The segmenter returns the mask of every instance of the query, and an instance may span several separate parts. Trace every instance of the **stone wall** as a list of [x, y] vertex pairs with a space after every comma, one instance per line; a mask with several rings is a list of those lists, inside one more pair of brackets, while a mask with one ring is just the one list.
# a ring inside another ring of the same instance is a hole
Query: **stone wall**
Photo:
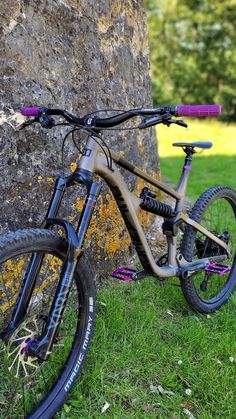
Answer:
[[[98, 109], [110, 108], [123, 109], [152, 105], [149, 72], [149, 53], [145, 14], [141, 0], [68, 0], [10, 0], [1, 4], [0, 19], [1, 41], [1, 73], [0, 106], [1, 140], [0, 144], [1, 186], [0, 233], [19, 228], [38, 225], [43, 219], [52, 188], [53, 180], [62, 170], [60, 154], [63, 136], [66, 128], [56, 128], [52, 130], [44, 130], [37, 125], [23, 131], [14, 131], [12, 121], [15, 116], [14, 112], [24, 106], [47, 106], [64, 108], [79, 115]], [[123, 150], [129, 159], [150, 171], [157, 168], [156, 140], [152, 129], [144, 131], [115, 132], [104, 135], [107, 142], [117, 150]], [[70, 163], [76, 159], [76, 151], [69, 142], [66, 151], [65, 165], [70, 168]]]

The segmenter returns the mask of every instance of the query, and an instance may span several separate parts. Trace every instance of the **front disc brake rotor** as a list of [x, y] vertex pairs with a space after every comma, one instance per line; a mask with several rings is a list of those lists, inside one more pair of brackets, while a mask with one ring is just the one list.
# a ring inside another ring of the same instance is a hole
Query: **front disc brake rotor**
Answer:
[[35, 337], [39, 335], [39, 329], [38, 322], [36, 316], [23, 321], [13, 334], [9, 340], [5, 347], [5, 358], [7, 362], [9, 372], [17, 378], [21, 378], [26, 377], [33, 374], [35, 370], [39, 367], [39, 362], [38, 358], [33, 356], [29, 355], [28, 351], [29, 345], [33, 342]]

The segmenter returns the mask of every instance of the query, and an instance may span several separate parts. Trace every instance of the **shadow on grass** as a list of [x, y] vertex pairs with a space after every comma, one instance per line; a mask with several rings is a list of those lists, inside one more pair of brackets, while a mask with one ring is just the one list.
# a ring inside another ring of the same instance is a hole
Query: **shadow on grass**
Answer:
[[[203, 156], [198, 155], [193, 157], [192, 170], [190, 174], [188, 187], [187, 191], [187, 195], [195, 200], [205, 190], [212, 186], [217, 185], [228, 186], [236, 189], [236, 155], [228, 156], [223, 155]], [[177, 156], [175, 157], [168, 157], [160, 158], [161, 171], [163, 178], [169, 178], [175, 187], [181, 173], [184, 160], [184, 156]]]

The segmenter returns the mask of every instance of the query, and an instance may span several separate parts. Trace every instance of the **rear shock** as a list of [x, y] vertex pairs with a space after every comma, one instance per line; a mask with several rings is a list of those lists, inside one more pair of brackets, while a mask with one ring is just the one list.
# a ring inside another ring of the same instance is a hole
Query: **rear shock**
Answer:
[[140, 197], [142, 200], [140, 204], [140, 208], [148, 212], [161, 216], [165, 218], [169, 218], [174, 217], [175, 213], [171, 207], [171, 206], [161, 202], [156, 199], [155, 200], [156, 194], [152, 191], [150, 191], [146, 186], [142, 191], [140, 195]]

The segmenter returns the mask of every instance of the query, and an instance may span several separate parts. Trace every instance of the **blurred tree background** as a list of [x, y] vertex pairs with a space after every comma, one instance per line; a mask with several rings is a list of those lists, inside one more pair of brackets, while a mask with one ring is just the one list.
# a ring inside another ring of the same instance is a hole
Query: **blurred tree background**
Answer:
[[144, 0], [148, 17], [151, 52], [153, 91], [155, 105], [170, 104], [190, 104], [219, 103], [223, 105], [223, 114], [225, 119], [236, 121], [236, 96], [235, 92], [236, 82], [236, 31], [235, 27], [236, 17], [236, 0]]

